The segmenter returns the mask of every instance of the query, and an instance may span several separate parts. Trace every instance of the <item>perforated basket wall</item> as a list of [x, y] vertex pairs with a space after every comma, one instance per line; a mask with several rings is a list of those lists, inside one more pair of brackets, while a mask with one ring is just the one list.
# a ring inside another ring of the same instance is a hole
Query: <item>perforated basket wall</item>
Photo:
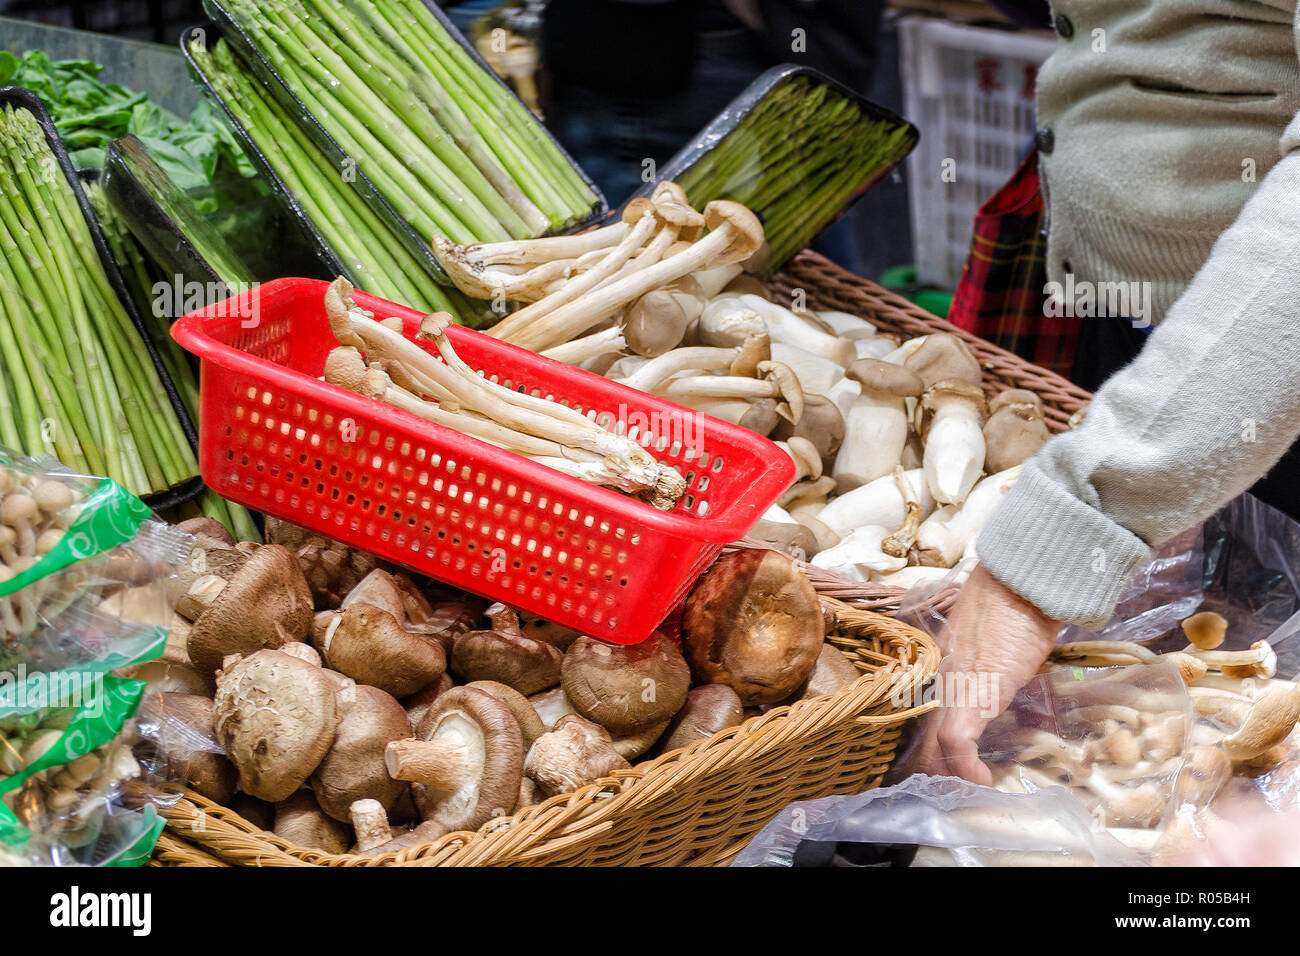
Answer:
[[[663, 512], [628, 496], [573, 478], [409, 413], [316, 380], [335, 341], [324, 312], [324, 281], [284, 278], [177, 320], [172, 335], [201, 359], [200, 467], [207, 484], [226, 498], [337, 538], [438, 579], [613, 642], [634, 643], [647, 637], [726, 543], [740, 538], [794, 479], [793, 463], [773, 444], [749, 431], [459, 327], [447, 330], [458, 356], [492, 381], [568, 404], [609, 430], [633, 437], [658, 459], [676, 466], [687, 481], [687, 493], [672, 512]], [[410, 309], [357, 292], [357, 303], [380, 317], [399, 316], [413, 339], [422, 315]]]

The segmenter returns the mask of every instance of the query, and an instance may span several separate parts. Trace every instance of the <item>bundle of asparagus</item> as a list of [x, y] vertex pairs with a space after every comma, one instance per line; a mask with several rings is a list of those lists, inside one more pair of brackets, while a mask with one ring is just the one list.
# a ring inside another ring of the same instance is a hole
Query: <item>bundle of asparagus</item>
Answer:
[[872, 114], [862, 103], [807, 73], [794, 73], [775, 84], [722, 140], [712, 125], [698, 140], [712, 145], [683, 168], [667, 168], [662, 172], [683, 187], [692, 204], [700, 207], [716, 198], [738, 201], [751, 209], [763, 220], [770, 249], [770, 268], [777, 268], [801, 249], [844, 208], [853, 197], [894, 165], [915, 145], [916, 131], [908, 124]]
[[390, 227], [375, 214], [343, 179], [341, 171], [333, 166], [261, 86], [256, 84], [223, 40], [209, 50], [199, 44], [190, 45], [190, 55], [205, 79], [275, 172], [352, 281], [374, 294], [422, 309], [461, 312], [404, 246]]
[[71, 186], [66, 181], [34, 115], [7, 104], [0, 120], [0, 347], [5, 372], [0, 378], [0, 443], [32, 455], [50, 451], [72, 468], [114, 478], [138, 495], [160, 492], [194, 476], [198, 470], [194, 454], [145, 344], [112, 287]]
[[598, 199], [522, 105], [483, 69], [420, 0], [363, 0], [345, 5], [325, 0], [227, 0], [227, 11], [284, 81], [387, 201], [426, 243], [439, 235], [461, 243], [533, 236], [574, 223], [589, 214]]

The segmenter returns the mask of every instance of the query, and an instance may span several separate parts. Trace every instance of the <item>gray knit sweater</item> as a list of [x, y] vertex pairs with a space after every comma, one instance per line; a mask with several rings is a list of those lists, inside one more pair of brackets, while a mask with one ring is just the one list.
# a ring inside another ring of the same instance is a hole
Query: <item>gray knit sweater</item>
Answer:
[[1052, 617], [1095, 628], [1110, 617], [1124, 584], [1154, 547], [1206, 518], [1265, 474], [1300, 433], [1300, 59], [1295, 1], [1268, 3], [1228, 0], [1066, 0], [1053, 6], [1062, 38], [1038, 77], [1039, 126], [1052, 129], [1051, 150], [1041, 158], [1049, 220], [1049, 279], [1150, 283], [1150, 318], [1158, 327], [1138, 358], [1099, 389], [1081, 428], [1050, 440], [1028, 467], [976, 542], [981, 561], [994, 575]]

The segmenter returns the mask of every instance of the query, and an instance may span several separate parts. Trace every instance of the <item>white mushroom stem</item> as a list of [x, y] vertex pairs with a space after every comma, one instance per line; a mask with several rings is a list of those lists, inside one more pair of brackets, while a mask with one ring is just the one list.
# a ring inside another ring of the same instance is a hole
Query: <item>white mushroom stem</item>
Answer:
[[434, 740], [409, 739], [390, 742], [385, 749], [385, 766], [392, 779], [419, 783], [428, 787], [436, 793], [453, 793], [472, 780], [476, 753], [475, 743], [466, 738], [456, 727], [442, 730]]
[[901, 466], [895, 466], [894, 477], [904, 501], [905, 517], [899, 529], [885, 538], [882, 543], [882, 550], [892, 556], [907, 559], [911, 552], [921, 520], [922, 505], [919, 497], [904, 476], [905, 474]]
[[702, 398], [747, 399], [782, 398], [786, 402], [778, 409], [782, 415], [795, 424], [802, 416], [804, 396], [797, 377], [789, 368], [776, 362], [758, 362], [758, 370], [763, 377], [759, 379], [731, 376], [685, 376], [669, 380], [656, 389], [656, 393], [673, 400]]
[[915, 539], [918, 560], [921, 564], [950, 568], [961, 559], [1019, 476], [1023, 466], [1019, 465], [983, 479], [972, 490], [960, 508], [948, 505], [938, 509], [920, 526]]
[[[531, 323], [568, 305], [616, 274], [620, 269], [650, 238], [659, 222], [653, 211], [647, 210], [616, 247], [597, 265], [568, 281], [551, 293], [508, 316], [486, 331], [491, 336], [510, 341], [512, 336], [529, 327]], [[603, 316], [598, 316], [579, 333], [618, 309], [612, 309]], [[576, 336], [569, 336], [548, 344], [548, 347], [560, 344]]]
[[930, 336], [922, 335], [905, 341], [897, 348], [883, 356], [882, 360], [901, 365], [905, 364], [909, 357], [921, 348]]
[[[1254, 676], [1270, 678], [1276, 673], [1276, 654], [1267, 640], [1262, 640], [1252, 644], [1251, 649], [1238, 651], [1205, 650], [1190, 644], [1182, 651], [1204, 662], [1209, 668], [1228, 673], [1232, 676], [1244, 676], [1247, 670]], [[1242, 670], [1241, 674], [1231, 673], [1235, 670]]]
[[854, 344], [857, 358], [871, 358], [883, 360], [897, 349], [897, 342], [893, 337], [887, 336], [874, 336], [876, 337], [851, 339]]
[[489, 334], [525, 348], [540, 351], [570, 340], [600, 321], [619, 311], [646, 292], [700, 269], [707, 268], [734, 246], [740, 233], [728, 218], [683, 252], [657, 262], [539, 315], [531, 316], [522, 324], [512, 322], [508, 329], [501, 323], [489, 330]]
[[923, 402], [930, 416], [927, 427], [923, 430], [924, 450], [923, 465], [927, 483], [936, 501], [942, 504], [962, 504], [983, 471], [985, 452], [982, 415], [979, 405], [961, 389], [945, 389], [941, 383], [928, 392]]
[[753, 294], [745, 294], [738, 297], [742, 305], [756, 312], [763, 320], [772, 341], [794, 346], [843, 366], [847, 365], [856, 358], [856, 349], [849, 341], [816, 329], [801, 319], [792, 311]]
[[697, 346], [679, 348], [643, 363], [633, 373], [620, 380], [623, 385], [645, 392], [654, 392], [670, 379], [686, 371], [728, 369], [740, 354], [740, 348], [718, 348]]
[[797, 480], [808, 478], [816, 479], [821, 477], [822, 463], [816, 448], [811, 442], [800, 436], [793, 436], [785, 441], [775, 442], [778, 446], [790, 456], [796, 467]]
[[355, 834], [357, 852], [365, 852], [387, 843], [392, 839], [392, 832], [383, 805], [377, 800], [367, 798], [355, 801], [350, 805], [349, 814]]
[[540, 353], [545, 357], [571, 365], [578, 365], [605, 353], [623, 351], [627, 346], [622, 327], [614, 326], [553, 348]]
[[1111, 641], [1095, 640], [1060, 644], [1053, 648], [1051, 655], [1054, 660], [1071, 663], [1081, 666], [1107, 666], [1154, 663], [1158, 659], [1158, 655], [1142, 645], [1128, 641]]
[[832, 546], [821, 551], [811, 559], [810, 564], [852, 580], [868, 582], [874, 572], [888, 573], [900, 570], [906, 566], [906, 559], [885, 554], [880, 546], [888, 530], [878, 525], [868, 525], [857, 528]]
[[898, 571], [889, 573], [873, 573], [871, 579], [875, 583], [906, 589], [921, 586], [931, 586], [940, 584], [950, 579], [953, 585], [960, 586], [970, 574], [964, 569], [955, 571], [951, 569], [921, 566], [908, 566]]
[[845, 377], [844, 368], [836, 363], [794, 346], [775, 341], [771, 346], [771, 358], [788, 366], [796, 373], [805, 391], [814, 394], [825, 395], [831, 391], [835, 385]]
[[672, 467], [660, 463], [635, 441], [608, 432], [575, 410], [556, 402], [509, 389], [481, 378], [459, 358], [445, 333], [449, 316], [425, 316], [420, 335], [434, 343], [445, 362], [440, 362], [397, 332], [348, 308], [351, 286], [341, 279], [332, 283], [326, 295], [326, 308], [334, 334], [343, 344], [375, 349], [402, 363], [408, 371], [418, 370], [453, 395], [463, 410], [478, 413], [511, 430], [595, 454], [630, 482], [653, 492], [652, 504], [671, 507], [685, 490], [684, 480]]
[[830, 327], [834, 335], [852, 340], [864, 340], [877, 337], [879, 331], [877, 327], [863, 318], [840, 311], [828, 310], [816, 310], [817, 318]]
[[845, 436], [834, 462], [832, 473], [842, 491], [846, 492], [890, 474], [899, 463], [908, 433], [908, 423], [904, 401], [900, 398], [863, 389], [853, 402], [845, 418]]
[[718, 296], [712, 298], [701, 313], [698, 325], [698, 334], [701, 342], [707, 345], [718, 347], [738, 346], [754, 335], [767, 334], [767, 326], [760, 314], [747, 306], [737, 296]]
[[701, 289], [706, 299], [711, 299], [718, 295], [732, 280], [741, 274], [743, 267], [741, 263], [731, 263], [708, 269], [699, 270], [693, 274]]
[[[886, 533], [896, 531], [902, 526], [907, 514], [905, 500], [893, 475], [887, 475], [835, 498], [819, 513], [819, 519], [836, 533], [842, 536], [863, 525], [877, 525], [886, 529]], [[904, 476], [922, 506], [921, 520], [929, 515], [935, 505], [920, 468], [904, 472]]]
[[498, 265], [532, 265], [558, 259], [572, 259], [597, 250], [607, 250], [617, 245], [625, 236], [629, 227], [622, 221], [578, 235], [476, 244], [461, 246], [445, 242], [439, 250], [439, 258], [450, 257], [471, 269], [479, 270]]

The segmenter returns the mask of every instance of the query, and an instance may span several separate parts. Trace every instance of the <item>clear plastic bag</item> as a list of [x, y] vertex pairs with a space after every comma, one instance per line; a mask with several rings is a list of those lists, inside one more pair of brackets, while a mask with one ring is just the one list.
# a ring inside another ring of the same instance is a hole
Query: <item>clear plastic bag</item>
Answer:
[[1054, 787], [1025, 794], [1010, 794], [952, 777], [928, 777], [916, 775], [896, 785], [850, 796], [837, 796], [793, 804], [771, 821], [735, 859], [733, 866], [860, 866], [869, 865], [964, 866], [1056, 865], [1141, 866], [1143, 860], [1099, 827], [1089, 811], [1064, 789]]
[[56, 463], [23, 458], [0, 449], [0, 694], [34, 675], [81, 669], [101, 674], [161, 655], [170, 618], [165, 583], [188, 556], [192, 537], [153, 517], [147, 506], [112, 481], [70, 473]]

